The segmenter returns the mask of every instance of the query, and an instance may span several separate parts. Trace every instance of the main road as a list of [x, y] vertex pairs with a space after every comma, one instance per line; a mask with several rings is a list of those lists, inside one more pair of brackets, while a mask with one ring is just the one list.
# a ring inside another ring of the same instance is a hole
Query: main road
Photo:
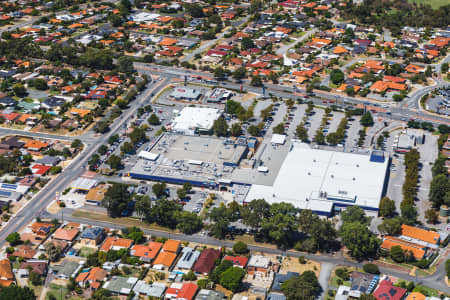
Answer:
[[[136, 110], [151, 99], [151, 94], [158, 92], [171, 81], [167, 78], [157, 83], [149, 83], [149, 87], [139, 95], [136, 100], [130, 103], [130, 107], [112, 124], [109, 132], [100, 135], [96, 135], [90, 132], [83, 136], [79, 137], [84, 143], [85, 146], [83, 150], [63, 172], [46, 184], [44, 188], [37, 193], [27, 205], [20, 210], [15, 216], [13, 216], [0, 232], [0, 247], [4, 247], [6, 237], [11, 233], [20, 231], [25, 225], [45, 211], [47, 207], [55, 198], [56, 192], [62, 192], [71, 181], [81, 176], [86, 171], [85, 167], [89, 159], [96, 151], [99, 146], [107, 142], [108, 138], [117, 132], [120, 127], [135, 114]], [[58, 136], [29, 133], [22, 131], [17, 134], [39, 136], [53, 138], [64, 138]], [[0, 133], [16, 133], [10, 130], [2, 129]]]
[[[318, 90], [314, 90], [315, 96], [308, 99], [320, 104], [324, 100], [331, 100], [343, 105], [373, 105], [378, 106], [383, 105], [387, 106], [385, 110], [389, 112], [385, 117], [396, 120], [402, 120], [412, 118], [431, 122], [437, 124], [443, 124], [450, 125], [450, 117], [442, 115], [432, 114], [422, 110], [417, 103], [424, 94], [440, 87], [449, 87], [450, 83], [440, 81], [438, 85], [425, 87], [416, 91], [404, 102], [409, 105], [398, 106], [392, 102], [378, 102], [367, 100], [366, 99], [334, 94]], [[174, 78], [195, 77], [213, 77], [210, 73], [199, 71], [173, 67], [161, 66], [153, 64], [139, 63], [135, 63], [135, 67], [140, 73], [157, 74], [164, 77]], [[305, 91], [296, 88], [274, 84], [265, 84], [265, 91], [278, 97], [282, 97], [286, 99], [298, 99], [303, 97], [297, 93], [300, 91], [304, 93]], [[245, 80], [241, 83], [236, 83], [232, 81], [226, 81], [218, 82], [217, 84], [229, 89], [238, 90], [242, 89], [248, 92], [252, 92], [258, 94], [262, 94], [262, 88], [251, 86], [248, 80]], [[416, 103], [414, 106], [409, 103]]]
[[[317, 254], [313, 254], [296, 251], [287, 251], [269, 247], [250, 245], [248, 249], [258, 252], [263, 252], [278, 255], [282, 255], [296, 257], [303, 256], [308, 259], [315, 260], [332, 266], [343, 265], [350, 267], [362, 268], [365, 262], [358, 262], [350, 260], [340, 255]], [[446, 293], [450, 293], [450, 289], [443, 281], [445, 274], [444, 262], [437, 267], [436, 272], [432, 275], [423, 277], [419, 276], [411, 276], [404, 272], [398, 271], [392, 268], [380, 267], [380, 271], [385, 274], [397, 277], [408, 281], [412, 281], [416, 284], [422, 284], [435, 289], [442, 291]], [[199, 234], [189, 235], [164, 231], [143, 229], [146, 235], [156, 236], [202, 244], [231, 248], [234, 243], [229, 241], [219, 240], [208, 236], [204, 236]], [[117, 230], [121, 229], [123, 226], [113, 223], [82, 218], [71, 216], [72, 210], [66, 208], [64, 211], [64, 221], [80, 223], [89, 225], [109, 228]], [[47, 218], [58, 218], [62, 215], [57, 214], [53, 215], [46, 212], [43, 216]]]

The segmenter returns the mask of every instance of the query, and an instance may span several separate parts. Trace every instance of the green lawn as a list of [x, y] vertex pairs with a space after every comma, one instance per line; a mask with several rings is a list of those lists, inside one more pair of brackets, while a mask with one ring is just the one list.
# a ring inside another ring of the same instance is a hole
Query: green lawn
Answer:
[[51, 294], [56, 297], [57, 300], [64, 300], [66, 295], [69, 293], [68, 289], [65, 287], [60, 285], [52, 284], [51, 284], [46, 295], [46, 299], [49, 299], [49, 295]]
[[87, 247], [82, 247], [80, 250], [79, 256], [86, 257], [90, 256], [89, 255], [94, 253], [95, 251], [96, 253], [96, 249]]
[[423, 4], [428, 4], [432, 6], [432, 8], [436, 9], [442, 6], [449, 4], [448, 0], [407, 0], [412, 3]]

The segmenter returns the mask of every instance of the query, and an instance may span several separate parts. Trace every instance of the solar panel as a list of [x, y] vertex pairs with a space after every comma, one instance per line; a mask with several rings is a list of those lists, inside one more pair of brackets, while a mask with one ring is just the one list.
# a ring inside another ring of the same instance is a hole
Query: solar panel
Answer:
[[11, 196], [11, 192], [7, 191], [0, 190], [0, 196], [4, 196], [8, 197]]
[[14, 184], [2, 183], [1, 187], [7, 189], [15, 189], [13, 190], [17, 189], [17, 185]]

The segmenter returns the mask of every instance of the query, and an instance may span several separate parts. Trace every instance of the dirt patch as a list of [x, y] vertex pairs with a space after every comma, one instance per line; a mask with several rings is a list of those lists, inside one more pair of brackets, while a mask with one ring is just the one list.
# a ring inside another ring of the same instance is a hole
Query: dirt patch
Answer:
[[47, 209], [48, 212], [52, 214], [57, 214], [62, 209], [56, 201], [54, 201]]
[[302, 273], [306, 271], [313, 271], [316, 275], [318, 277], [320, 273], [321, 268], [321, 264], [319, 262], [311, 260], [306, 260], [306, 264], [302, 264], [300, 263], [298, 258], [294, 257], [285, 257], [282, 261], [281, 267], [280, 269], [280, 273], [285, 274], [288, 272], [296, 272], [301, 274]]

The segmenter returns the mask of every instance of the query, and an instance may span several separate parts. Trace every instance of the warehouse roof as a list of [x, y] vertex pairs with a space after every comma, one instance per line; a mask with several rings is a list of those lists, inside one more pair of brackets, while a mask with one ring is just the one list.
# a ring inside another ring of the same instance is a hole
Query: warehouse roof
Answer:
[[212, 128], [214, 121], [220, 117], [222, 113], [220, 110], [214, 108], [198, 107], [185, 107], [174, 119], [172, 123], [172, 130], [177, 132], [188, 133], [194, 134], [196, 129], [209, 130]]
[[387, 160], [380, 162], [374, 162], [370, 160], [370, 156], [351, 153], [338, 152], [314, 149], [303, 143], [294, 142], [290, 151], [286, 157], [272, 186], [253, 185], [248, 194], [246, 201], [250, 201], [254, 199], [265, 199], [268, 203], [284, 202], [291, 203], [295, 206], [304, 209], [308, 208], [314, 211], [321, 211], [330, 212], [334, 203], [339, 203], [345, 206], [354, 205], [378, 209], [383, 190], [387, 168]]

